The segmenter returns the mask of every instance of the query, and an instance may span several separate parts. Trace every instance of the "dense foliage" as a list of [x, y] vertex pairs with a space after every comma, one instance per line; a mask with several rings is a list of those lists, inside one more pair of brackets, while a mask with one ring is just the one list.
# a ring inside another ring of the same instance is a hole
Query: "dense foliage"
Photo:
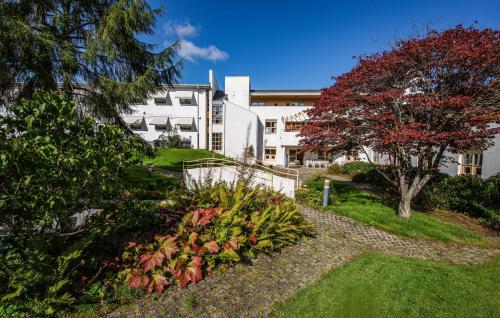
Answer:
[[137, 143], [126, 136], [122, 129], [112, 125], [98, 125], [89, 118], [76, 119], [76, 106], [72, 101], [58, 95], [36, 94], [32, 100], [24, 100], [12, 108], [10, 115], [0, 117], [0, 180], [0, 225], [2, 233], [0, 245], [0, 316], [10, 312], [23, 316], [49, 316], [73, 303], [76, 295], [85, 290], [86, 286], [104, 274], [107, 269], [106, 261], [119, 254], [133, 233], [149, 228], [161, 221], [157, 212], [148, 205], [138, 203], [133, 198], [123, 196], [125, 170], [134, 160]]
[[396, 192], [388, 193], [376, 189], [375, 193], [363, 190], [364, 187], [356, 186], [344, 181], [330, 180], [330, 198], [329, 203], [326, 207], [322, 206], [323, 191], [325, 176], [309, 180], [303, 184], [303, 187], [296, 192], [296, 198], [300, 203], [349, 217], [358, 221], [407, 238], [415, 238], [436, 240], [466, 244], [485, 244], [487, 239], [478, 234], [458, 226], [447, 223], [441, 222], [427, 213], [414, 211], [412, 219], [402, 219], [395, 214], [393, 209], [397, 196]]
[[430, 181], [429, 183], [415, 199], [415, 203], [419, 206], [426, 209], [441, 208], [449, 209], [466, 213], [469, 215], [479, 218], [481, 222], [500, 231], [500, 173], [499, 173], [485, 180], [477, 176], [464, 175], [454, 176], [439, 175]]
[[120, 112], [130, 111], [130, 105], [146, 98], [151, 94], [176, 81], [179, 76], [180, 62], [176, 59], [177, 43], [163, 49], [144, 41], [144, 37], [153, 33], [158, 15], [162, 14], [162, 9], [153, 9], [145, 0], [76, 0], [72, 1], [58, 0], [34, 1], [0, 1], [0, 98], [3, 104], [9, 104], [13, 97], [30, 97], [37, 91], [57, 91], [66, 93], [78, 101], [81, 112], [123, 124], [119, 116]]
[[[324, 90], [313, 108], [308, 111], [310, 119], [302, 129], [303, 143], [306, 148], [344, 150], [367, 147], [387, 156], [397, 180], [386, 178], [399, 191], [400, 197], [398, 212], [401, 217], [409, 218], [411, 214], [410, 203], [441, 165], [446, 150], [486, 149], [491, 143], [492, 137], [500, 131], [500, 127], [492, 125], [500, 120], [500, 102], [493, 100], [491, 104], [482, 102], [482, 96], [493, 96], [498, 88], [500, 52], [500, 30], [458, 27], [440, 32], [431, 30], [425, 36], [397, 42], [391, 50], [377, 54], [362, 56], [354, 69], [338, 78], [333, 86]], [[412, 163], [416, 159], [418, 163], [415, 167]]]
[[[482, 223], [496, 229], [500, 229], [500, 172], [483, 181], [479, 176], [464, 175], [452, 176], [441, 173], [436, 173], [413, 200], [414, 204], [419, 208], [425, 210], [431, 210], [437, 208], [447, 209], [466, 213], [471, 216], [479, 218]], [[373, 168], [367, 171], [356, 173], [353, 177], [353, 182], [359, 182], [387, 188], [389, 185], [388, 181], [381, 175], [377, 169]], [[378, 167], [385, 170], [386, 175], [396, 178], [388, 167]], [[386, 193], [390, 196], [396, 195], [393, 190]]]
[[174, 282], [182, 288], [191, 283], [197, 283], [221, 265], [228, 264], [251, 258], [258, 252], [269, 253], [296, 242], [305, 236], [311, 234], [311, 228], [298, 211], [298, 207], [290, 200], [283, 196], [261, 188], [248, 189], [243, 181], [235, 185], [220, 183], [211, 186], [199, 186], [187, 194], [186, 198], [192, 203], [182, 205], [191, 207], [174, 233], [157, 235], [153, 241], [141, 244], [130, 243], [129, 248], [123, 255], [123, 260], [131, 266], [122, 273], [130, 287], [142, 288], [150, 292], [162, 292], [166, 286]]
[[369, 163], [361, 161], [356, 161], [352, 162], [348, 162], [340, 166], [340, 173], [352, 176], [361, 173], [366, 172], [372, 169], [373, 169], [373, 165]]
[[156, 140], [153, 143], [156, 148], [169, 148], [184, 149], [188, 149], [192, 148], [191, 138], [181, 137], [177, 130], [173, 130], [173, 131], [163, 134]]

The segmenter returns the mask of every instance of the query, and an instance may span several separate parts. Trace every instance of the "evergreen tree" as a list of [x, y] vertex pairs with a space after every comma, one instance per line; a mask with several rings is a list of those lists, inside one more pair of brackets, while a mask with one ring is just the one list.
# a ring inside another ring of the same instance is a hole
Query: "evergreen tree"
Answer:
[[30, 97], [38, 90], [63, 92], [78, 101], [81, 110], [102, 120], [109, 120], [124, 124], [119, 118], [120, 113], [130, 111], [130, 105], [138, 100], [145, 99], [149, 94], [175, 82], [180, 75], [181, 62], [177, 57], [178, 42], [161, 51], [154, 45], [139, 40], [139, 36], [152, 35], [157, 17], [163, 12], [162, 8], [154, 9], [144, 0], [20, 0], [18, 1], [1, 1], [0, 7], [0, 102], [8, 107], [9, 102], [20, 97]]

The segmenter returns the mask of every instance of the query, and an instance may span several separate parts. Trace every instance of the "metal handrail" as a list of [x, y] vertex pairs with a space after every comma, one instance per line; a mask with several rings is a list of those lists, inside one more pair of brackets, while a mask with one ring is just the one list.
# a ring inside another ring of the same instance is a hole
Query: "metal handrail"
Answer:
[[299, 170], [285, 167], [279, 167], [279, 169], [272, 168], [261, 164], [249, 164], [234, 160], [223, 158], [202, 158], [191, 160], [183, 161], [183, 171], [190, 168], [207, 167], [207, 168], [217, 166], [233, 166], [231, 165], [244, 166], [270, 173], [271, 175], [275, 175], [295, 180], [295, 188], [298, 188], [299, 182]]

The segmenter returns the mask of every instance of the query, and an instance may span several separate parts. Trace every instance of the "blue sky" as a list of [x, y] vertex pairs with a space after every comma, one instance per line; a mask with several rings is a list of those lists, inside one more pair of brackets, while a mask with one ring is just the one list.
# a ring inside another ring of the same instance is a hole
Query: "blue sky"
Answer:
[[155, 35], [148, 41], [164, 46], [178, 38], [182, 39], [183, 47], [181, 53], [186, 60], [181, 83], [207, 83], [208, 69], [213, 68], [220, 83], [226, 75], [250, 75], [253, 89], [322, 88], [332, 84], [331, 78], [348, 71], [356, 64], [352, 57], [365, 53], [377, 52], [387, 48], [395, 38], [404, 38], [413, 33], [415, 26], [421, 29], [430, 22], [437, 29], [452, 27], [458, 24], [471, 25], [477, 20], [476, 27], [500, 28], [500, 1], [423, 1], [334, 1], [312, 0], [308, 1], [284, 0], [231, 0], [205, 0], [151, 1], [152, 7], [165, 6], [165, 14], [159, 19]]

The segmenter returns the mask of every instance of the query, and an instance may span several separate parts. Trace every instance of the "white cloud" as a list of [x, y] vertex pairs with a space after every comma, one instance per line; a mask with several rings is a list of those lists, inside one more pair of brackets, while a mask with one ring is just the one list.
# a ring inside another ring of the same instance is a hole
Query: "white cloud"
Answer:
[[214, 45], [209, 45], [206, 47], [197, 46], [192, 40], [186, 40], [186, 38], [195, 37], [199, 34], [200, 27], [194, 26], [188, 21], [178, 22], [180, 21], [169, 20], [164, 26], [165, 33], [170, 39], [165, 42], [165, 46], [172, 42], [172, 38], [179, 39], [180, 43], [179, 55], [186, 60], [193, 62], [199, 59], [202, 59], [212, 61], [225, 61], [229, 56], [227, 52], [221, 50]]
[[210, 45], [206, 47], [200, 47], [190, 41], [186, 40], [180, 40], [180, 46], [179, 55], [185, 59], [190, 61], [194, 61], [197, 59], [203, 59], [213, 61], [220, 61], [226, 60], [230, 55], [226, 52], [221, 50], [214, 45]]
[[174, 36], [181, 39], [194, 36], [198, 35], [199, 27], [194, 26], [189, 22], [177, 22], [170, 20], [172, 21], [167, 22], [164, 26], [165, 33], [169, 36]]

